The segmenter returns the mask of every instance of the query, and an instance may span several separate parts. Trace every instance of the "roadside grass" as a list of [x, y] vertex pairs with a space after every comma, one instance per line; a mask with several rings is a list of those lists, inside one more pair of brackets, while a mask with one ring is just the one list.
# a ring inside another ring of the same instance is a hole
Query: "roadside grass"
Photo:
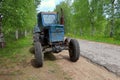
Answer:
[[[57, 79], [64, 80], [72, 80], [72, 79], [66, 72], [65, 73], [57, 63], [56, 65], [56, 59], [54, 55], [50, 53], [46, 53], [44, 57], [44, 67], [41, 69], [38, 70], [41, 72], [36, 73], [38, 72], [33, 72], [32, 73], [33, 69], [36, 70], [36, 67], [35, 69], [33, 65], [33, 68], [29, 67], [32, 66], [31, 61], [33, 57], [32, 58], [32, 54], [30, 54], [29, 50], [32, 46], [31, 43], [32, 45], [32, 40], [31, 36], [28, 36], [28, 37], [20, 39], [20, 40], [15, 41], [8, 43], [7, 44], [5, 48], [1, 49], [0, 50], [0, 75], [4, 75], [8, 77], [12, 76], [11, 75], [15, 77], [11, 80], [16, 80], [17, 78], [16, 74], [17, 75], [27, 75], [27, 78], [25, 77], [22, 78], [28, 80], [26, 79], [39, 80], [44, 80], [44, 76], [49, 75], [47, 76], [51, 76], [57, 80]], [[35, 73], [43, 75], [43, 76], [38, 79], [37, 78], [37, 76], [31, 76], [31, 75], [29, 76], [27, 72], [26, 73], [26, 69], [27, 71], [29, 70], [30, 72], [31, 70], [31, 74]], [[25, 71], [24, 69], [25, 67]], [[45, 78], [46, 80], [46, 77]]]
[[120, 40], [117, 40], [113, 38], [101, 36], [81, 36], [70, 34], [66, 34], [67, 37], [71, 37], [79, 39], [88, 40], [98, 42], [107, 43], [111, 44], [120, 45]]
[[[0, 65], [4, 64], [2, 65], [4, 65], [6, 61], [6, 63], [13, 62], [11, 63], [21, 62], [21, 60], [25, 60], [25, 59], [28, 54], [27, 50], [28, 52], [28, 48], [26, 51], [26, 47], [29, 48], [30, 48], [32, 43], [32, 39], [31, 36], [27, 36], [26, 38], [22, 38], [18, 40], [14, 41], [9, 40], [11, 41], [7, 41], [5, 48], [0, 48]], [[22, 53], [21, 51], [22, 49]]]
[[17, 54], [15, 53], [19, 52], [20, 49], [31, 45], [32, 43], [31, 44], [32, 40], [30, 36], [29, 36], [25, 38], [24, 38], [14, 41], [7, 41], [5, 48], [0, 48], [0, 57], [9, 57], [13, 54]]

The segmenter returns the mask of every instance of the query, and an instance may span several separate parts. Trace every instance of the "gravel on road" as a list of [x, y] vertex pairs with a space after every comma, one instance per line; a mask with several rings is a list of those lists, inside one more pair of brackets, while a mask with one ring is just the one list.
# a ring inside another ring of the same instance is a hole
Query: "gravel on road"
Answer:
[[103, 43], [95, 42], [84, 40], [78, 40], [80, 45], [81, 55], [87, 58], [93, 62], [105, 67], [105, 68], [114, 73], [120, 76], [120, 46], [114, 45]]

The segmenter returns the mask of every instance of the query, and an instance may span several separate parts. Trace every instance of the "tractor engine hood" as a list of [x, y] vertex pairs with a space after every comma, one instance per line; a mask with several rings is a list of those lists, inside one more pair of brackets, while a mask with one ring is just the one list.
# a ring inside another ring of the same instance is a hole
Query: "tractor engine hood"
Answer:
[[48, 26], [49, 30], [49, 38], [50, 36], [49, 41], [51, 42], [55, 42], [64, 41], [64, 26], [62, 25], [55, 24], [53, 25]]
[[62, 31], [63, 33], [64, 29], [64, 25], [54, 24], [53, 24], [49, 26], [48, 27], [51, 32], [61, 32]]

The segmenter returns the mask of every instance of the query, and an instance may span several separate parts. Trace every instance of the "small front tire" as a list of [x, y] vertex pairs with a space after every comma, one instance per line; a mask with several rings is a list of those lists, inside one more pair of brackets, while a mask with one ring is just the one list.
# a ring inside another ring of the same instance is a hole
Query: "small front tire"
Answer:
[[44, 56], [42, 52], [42, 47], [40, 42], [35, 42], [34, 47], [35, 45], [35, 55], [36, 63], [37, 67], [42, 67], [43, 65]]

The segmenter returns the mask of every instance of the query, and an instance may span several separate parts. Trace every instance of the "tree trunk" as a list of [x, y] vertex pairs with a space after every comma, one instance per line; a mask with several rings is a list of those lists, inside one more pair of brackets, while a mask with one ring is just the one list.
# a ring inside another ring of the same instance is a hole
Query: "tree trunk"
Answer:
[[15, 35], [16, 40], [18, 40], [19, 36], [18, 34], [18, 30], [16, 30]]
[[112, 8], [111, 7], [112, 14], [110, 15], [112, 15], [111, 20], [110, 24], [111, 22], [110, 33], [110, 37], [113, 37], [114, 33], [114, 4], [115, 0], [111, 0]]
[[26, 38], [27, 34], [27, 31], [25, 30], [24, 35]]
[[110, 33], [110, 37], [113, 37], [114, 33], [114, 22], [115, 21], [111, 20], [111, 24]]
[[83, 31], [81, 27], [80, 29], [80, 36], [84, 35], [83, 34]]

